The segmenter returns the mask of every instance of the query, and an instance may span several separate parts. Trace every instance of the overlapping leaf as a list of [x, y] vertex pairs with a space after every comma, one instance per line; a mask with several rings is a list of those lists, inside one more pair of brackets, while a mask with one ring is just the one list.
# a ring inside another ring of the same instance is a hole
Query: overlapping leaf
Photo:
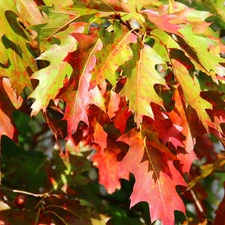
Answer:
[[[65, 108], [63, 120], [51, 116], [48, 111], [44, 113], [47, 126], [51, 128], [55, 136], [68, 140], [67, 150], [79, 151], [79, 144], [97, 143], [95, 155], [91, 158], [99, 173], [99, 181], [110, 194], [120, 187], [120, 178], [128, 178], [129, 172], [135, 176], [135, 183], [131, 197], [131, 207], [142, 201], [149, 203], [152, 222], [159, 219], [165, 224], [174, 225], [174, 210], [185, 212], [184, 205], [176, 190], [177, 185], [186, 185], [178, 169], [188, 173], [192, 163], [196, 157], [193, 150], [196, 137], [208, 132], [212, 133], [223, 141], [224, 137], [224, 87], [223, 82], [225, 71], [224, 66], [225, 60], [219, 56], [225, 48], [218, 37], [220, 29], [215, 33], [204, 20], [211, 15], [209, 12], [193, 10], [180, 3], [172, 1], [167, 6], [161, 1], [144, 1], [107, 0], [103, 1], [41, 0], [30, 1], [26, 0], [9, 0], [0, 2], [0, 11], [4, 12], [0, 20], [2, 28], [0, 32], [0, 76], [10, 77], [1, 79], [0, 90], [0, 136], [6, 135], [16, 141], [16, 130], [12, 120], [12, 112], [21, 107], [22, 99], [18, 97], [26, 86], [32, 89], [29, 75], [34, 72], [32, 78], [39, 82], [29, 97], [34, 99], [31, 116], [35, 116], [40, 110], [44, 111], [59, 99], [63, 100], [62, 112]], [[69, 184], [84, 184], [90, 181], [79, 174], [85, 170], [85, 165], [75, 157], [71, 157], [67, 154], [58, 156], [55, 169], [50, 166], [49, 177], [56, 190], [58, 186], [65, 194], [74, 193]], [[203, 167], [203, 173], [190, 183], [194, 185], [209, 174], [214, 169], [224, 165], [224, 159]], [[129, 150], [121, 162], [117, 161], [124, 153], [114, 141], [120, 135], [127, 131], [130, 131], [117, 139], [129, 145]], [[112, 25], [106, 29], [99, 27], [92, 29], [93, 21], [98, 22], [103, 19]], [[62, 209], [84, 209], [71, 200], [71, 205], [66, 203]], [[65, 219], [74, 223], [87, 222], [84, 216], [77, 220], [76, 216]], [[216, 222], [224, 217], [220, 215], [224, 201], [223, 200], [217, 212]], [[40, 55], [37, 59], [40, 70], [37, 70], [33, 48]], [[215, 83], [210, 93], [207, 83], [212, 78]], [[139, 23], [140, 30], [132, 30], [133, 20]], [[158, 65], [167, 63], [164, 72], [160, 74]], [[217, 0], [214, 4], [210, 2], [210, 6], [223, 5], [223, 1]], [[199, 82], [203, 73], [207, 74], [207, 81]], [[92, 220], [93, 224], [106, 221], [104, 217], [99, 220]], [[222, 9], [216, 9], [223, 21]], [[158, 95], [161, 85], [167, 87]], [[174, 104], [167, 104], [173, 95]], [[210, 149], [202, 147], [208, 151], [204, 156], [210, 155]], [[45, 61], [50, 64], [44, 68]], [[74, 163], [80, 168], [73, 168]], [[200, 69], [198, 76], [194, 74]], [[67, 130], [63, 127], [67, 123]], [[135, 121], [139, 129], [135, 128]], [[199, 136], [197, 142], [202, 141]], [[220, 99], [215, 102], [213, 98]], [[59, 202], [55, 197], [54, 202]], [[166, 100], [164, 105], [162, 98]]]
[[119, 179], [119, 163], [117, 159], [118, 155], [119, 154], [121, 150], [117, 147], [115, 143], [110, 140], [109, 141], [107, 147], [104, 151], [104, 152], [99, 149], [101, 148], [98, 148], [96, 153], [92, 158], [93, 163], [99, 170], [99, 183], [103, 185], [106, 189], [108, 193], [113, 193], [116, 189], [120, 189], [121, 185]]
[[31, 116], [35, 115], [41, 110], [45, 110], [50, 100], [55, 98], [59, 91], [59, 89], [63, 87], [63, 83], [65, 78], [70, 77], [72, 73], [72, 69], [71, 65], [63, 60], [68, 54], [76, 49], [76, 40], [72, 36], [68, 36], [63, 40], [61, 40], [61, 45], [55, 45], [49, 50], [41, 54], [37, 59], [40, 60], [46, 60], [50, 62], [50, 65], [36, 72], [32, 75], [32, 79], [36, 79], [39, 80], [39, 84], [31, 94], [28, 98], [34, 98], [35, 100], [31, 107], [32, 109]]
[[[225, 194], [221, 202], [220, 203], [218, 208], [217, 209], [215, 213], [216, 213], [216, 218], [215, 216], [214, 224], [221, 225], [223, 225], [225, 219], [224, 215], [225, 217], [225, 206], [224, 208], [225, 204]], [[225, 182], [224, 184], [224, 189], [225, 187]]]
[[[199, 118], [206, 129], [207, 131], [208, 129], [209, 124], [212, 124], [209, 116], [206, 111], [206, 109], [211, 109], [212, 105], [201, 97], [200, 95], [201, 91], [200, 85], [198, 80], [194, 75], [192, 79], [190, 72], [193, 67], [191, 63], [180, 54], [179, 53], [179, 51], [176, 51], [177, 55], [176, 56], [174, 55], [175, 51], [171, 51], [171, 60], [176, 78], [178, 82], [181, 86], [186, 100], [196, 111], [199, 117]], [[181, 62], [181, 58], [177, 59], [179, 55], [181, 56], [183, 60]]]
[[[90, 119], [92, 120], [91, 121], [89, 127], [89, 135], [92, 136], [92, 142], [93, 142], [99, 145], [101, 149], [102, 154], [103, 153], [105, 148], [107, 147], [107, 138], [108, 134], [104, 131], [102, 124], [101, 126], [100, 124], [95, 117]], [[101, 117], [101, 116], [102, 115], [98, 116]]]
[[[59, 44], [59, 40], [55, 39], [55, 35], [68, 28], [69, 24], [72, 27], [74, 23], [80, 16], [85, 15], [93, 14], [93, 15], [98, 12], [97, 11], [92, 9], [87, 9], [84, 5], [77, 3], [76, 3], [75, 7], [70, 10], [68, 10], [58, 7], [50, 7], [44, 6], [41, 8], [42, 10], [48, 17], [47, 23], [43, 24], [39, 24], [31, 27], [33, 29], [32, 30], [36, 31], [38, 35], [37, 35], [36, 39], [38, 42], [41, 51], [43, 51], [48, 50], [51, 46], [53, 44]], [[89, 18], [88, 17], [87, 21], [82, 21], [84, 22], [88, 22]], [[54, 2], [50, 1], [50, 5]]]
[[10, 1], [1, 1], [0, 6], [0, 10], [2, 14], [0, 21], [1, 26], [0, 37], [1, 38], [0, 45], [0, 61], [1, 65], [0, 70], [0, 76], [6, 76], [10, 79], [12, 86], [17, 92], [17, 94], [21, 94], [25, 86], [26, 86], [32, 89], [31, 83], [29, 78], [28, 67], [33, 71], [37, 70], [36, 64], [32, 55], [29, 48], [30, 40], [29, 33], [24, 30], [20, 25], [18, 21], [19, 18], [17, 10], [13, 1], [9, 0]]
[[129, 44], [136, 41], [136, 37], [131, 31], [123, 30], [125, 28], [122, 28], [120, 24], [116, 23], [115, 23], [113, 27], [115, 32], [111, 33], [107, 31], [102, 31], [101, 38], [103, 44], [103, 48], [96, 55], [97, 59], [97, 63], [92, 74], [92, 81], [93, 85], [100, 84], [106, 79], [115, 87], [116, 85], [117, 78], [115, 73], [119, 66], [120, 66], [127, 61], [132, 58], [132, 51], [130, 47], [129, 48]]
[[110, 94], [110, 98], [107, 109], [107, 113], [110, 119], [111, 118], [115, 116], [115, 112], [118, 111], [120, 102], [120, 95], [116, 93], [113, 91], [111, 91]]
[[159, 84], [166, 85], [165, 81], [156, 70], [155, 67], [158, 64], [163, 64], [164, 62], [162, 58], [148, 45], [143, 45], [142, 41], [139, 41], [138, 44], [132, 45], [133, 57], [124, 67], [125, 74], [127, 77], [126, 83], [120, 94], [126, 96], [129, 100], [129, 109], [135, 113], [135, 120], [137, 124], [141, 123], [142, 119], [144, 115], [148, 116], [152, 118], [154, 117], [150, 104], [152, 102], [157, 104], [163, 106], [162, 100], [157, 94], [154, 88], [154, 84]]
[[29, 25], [42, 24], [47, 22], [46, 19], [47, 21], [46, 15], [39, 10], [36, 3], [34, 1], [26, 0], [17, 0], [16, 2], [16, 6], [18, 10], [19, 14], [20, 12], [20, 17], [24, 19], [23, 20], [29, 23]]
[[18, 136], [17, 130], [13, 122], [12, 113], [14, 111], [20, 107], [22, 103], [22, 99], [21, 97], [17, 98], [17, 96], [15, 92], [12, 88], [10, 82], [7, 78], [1, 78], [0, 81], [0, 125], [1, 123], [0, 130], [0, 140], [3, 134], [4, 135], [5, 135], [17, 142], [18, 138], [17, 134]]
[[142, 14], [146, 14], [149, 20], [150, 21], [160, 29], [169, 33], [178, 34], [176, 35], [180, 36], [180, 33], [177, 31], [183, 27], [184, 26], [176, 24], [172, 21], [175, 20], [177, 18], [179, 18], [179, 16], [175, 14], [169, 14], [164, 11], [162, 7], [161, 10], [155, 11], [157, 10], [147, 9], [141, 11]]
[[173, 123], [182, 127], [183, 128], [181, 132], [184, 135], [185, 139], [183, 141], [185, 148], [186, 152], [182, 152], [178, 153], [178, 157], [180, 160], [182, 165], [182, 169], [183, 173], [187, 172], [188, 173], [193, 162], [196, 158], [196, 156], [194, 152], [195, 139], [196, 137], [192, 133], [190, 129], [189, 123], [190, 119], [188, 113], [185, 106], [185, 102], [184, 102], [182, 97], [183, 97], [180, 87], [178, 87], [173, 96], [175, 103], [174, 109], [170, 112], [170, 117]]
[[143, 201], [148, 202], [150, 210], [151, 220], [152, 222], [159, 219], [165, 224], [172, 225], [174, 224], [174, 211], [178, 210], [185, 213], [184, 205], [176, 190], [176, 185], [186, 185], [182, 177], [173, 165], [173, 161], [176, 160], [176, 156], [171, 153], [167, 147], [160, 143], [156, 130], [152, 128], [150, 122], [147, 126], [143, 128], [142, 132], [138, 132], [135, 128], [118, 139], [118, 141], [122, 141], [126, 143], [130, 146], [128, 153], [119, 164], [120, 174], [129, 172], [134, 174], [135, 182], [132, 195], [131, 196], [131, 207], [139, 202]]
[[[212, 40], [206, 37], [198, 36], [200, 35], [195, 35], [192, 30], [192, 27], [188, 26], [186, 26], [186, 27], [179, 30], [180, 33], [183, 34], [185, 40], [189, 46], [189, 48], [191, 47], [195, 51], [197, 56], [193, 58], [190, 54], [191, 59], [195, 61], [194, 64], [198, 67], [196, 63], [196, 61], [202, 65], [204, 69], [203, 68], [203, 72], [207, 73], [213, 77], [215, 81], [215, 74], [217, 74], [221, 77], [223, 77], [225, 73], [225, 69], [221, 64], [225, 63], [225, 59], [224, 59], [219, 56], [220, 52], [220, 48], [218, 48], [218, 43], [214, 40]], [[216, 52], [209, 50], [214, 48], [217, 47], [217, 51]]]
[[97, 86], [89, 90], [91, 77], [90, 70], [91, 72], [96, 64], [96, 59], [94, 53], [99, 50], [102, 46], [100, 40], [96, 38], [95, 34], [91, 35], [81, 34], [74, 33], [73, 36], [78, 40], [80, 48], [76, 51], [70, 54], [65, 60], [72, 64], [74, 68], [78, 68], [77, 69], [76, 73], [78, 73], [76, 79], [78, 79], [77, 85], [72, 84], [68, 90], [64, 93], [62, 97], [67, 104], [64, 118], [68, 123], [68, 131], [69, 137], [76, 130], [79, 123], [81, 121], [85, 122], [88, 126], [89, 123], [87, 113], [87, 107], [91, 104], [95, 104], [104, 111], [105, 111], [104, 99], [101, 94], [99, 89]]
[[44, 0], [44, 2], [46, 5], [47, 6], [55, 6], [60, 8], [67, 7], [73, 5], [73, 1], [72, 0], [68, 0], [62, 1], [58, 0], [54, 1], [56, 0]]

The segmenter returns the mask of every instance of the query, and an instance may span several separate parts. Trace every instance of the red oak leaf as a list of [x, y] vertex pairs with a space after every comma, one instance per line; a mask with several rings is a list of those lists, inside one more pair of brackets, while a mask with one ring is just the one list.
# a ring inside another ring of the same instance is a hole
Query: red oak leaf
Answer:
[[108, 140], [108, 144], [107, 148], [106, 148], [103, 153], [98, 147], [96, 153], [92, 158], [93, 164], [98, 168], [99, 172], [99, 183], [103, 185], [106, 189], [108, 193], [113, 193], [116, 189], [120, 189], [121, 185], [120, 186], [119, 175], [119, 163], [117, 159], [117, 157], [121, 150], [117, 147], [115, 143], [109, 139]]
[[163, 64], [164, 62], [161, 56], [156, 53], [154, 49], [147, 45], [142, 42], [139, 38], [137, 44], [132, 44], [131, 48], [133, 52], [133, 58], [124, 65], [124, 73], [126, 74], [127, 78], [126, 82], [121, 92], [121, 96], [126, 96], [129, 100], [129, 110], [135, 113], [135, 121], [138, 125], [142, 122], [142, 118], [144, 115], [149, 117], [154, 118], [154, 115], [150, 103], [154, 103], [163, 107], [163, 101], [156, 92], [154, 88], [155, 84], [160, 84], [166, 86], [166, 82], [165, 81], [155, 68], [157, 64]]
[[142, 125], [142, 129], [141, 132], [134, 129], [117, 140], [127, 143], [130, 147], [130, 148], [127, 154], [119, 164], [120, 171], [120, 175], [129, 172], [133, 174], [135, 178], [135, 182], [132, 195], [131, 196], [131, 207], [139, 202], [143, 201], [148, 202], [150, 209], [151, 222], [160, 219], [164, 225], [174, 225], [174, 211], [178, 210], [185, 213], [185, 208], [183, 203], [176, 191], [176, 185], [186, 185], [182, 177], [173, 164], [173, 161], [177, 159], [175, 155], [172, 154], [168, 148], [161, 144], [158, 138], [158, 135], [155, 130], [151, 125]]
[[183, 98], [183, 94], [181, 88], [182, 87], [178, 87], [173, 96], [174, 102], [175, 100], [175, 104], [174, 108], [169, 115], [173, 124], [175, 124], [183, 128], [181, 132], [184, 135], [185, 139], [184, 141], [183, 139], [183, 143], [185, 147], [185, 152], [181, 151], [178, 154], [178, 158], [179, 158], [182, 165], [182, 171], [183, 173], [187, 172], [188, 173], [192, 164], [195, 159], [197, 159], [195, 154], [193, 150], [194, 150], [195, 140], [195, 135], [191, 132], [190, 127], [188, 124], [190, 120], [187, 116], [187, 112]]
[[166, 113], [161, 111], [159, 107], [155, 108], [158, 109], [154, 112], [155, 116], [155, 128], [158, 129], [161, 140], [164, 145], [169, 142], [171, 142], [176, 149], [179, 146], [184, 146], [182, 142], [182, 137], [181, 132], [183, 129], [182, 127], [174, 123], [170, 120], [169, 116], [166, 115]]
[[94, 53], [101, 48], [101, 43], [99, 39], [95, 42], [95, 33], [90, 38], [90, 35], [82, 34], [78, 34], [74, 33], [73, 36], [78, 40], [79, 46], [78, 50], [69, 54], [64, 60], [68, 62], [74, 67], [77, 74], [76, 79], [79, 78], [76, 85], [72, 84], [61, 97], [66, 103], [66, 107], [64, 119], [67, 120], [68, 126], [68, 135], [71, 136], [73, 132], [77, 129], [79, 122], [82, 121], [89, 125], [87, 113], [87, 109], [90, 104], [95, 104], [104, 111], [105, 111], [104, 99], [97, 85], [93, 89], [89, 90], [90, 83], [91, 77], [90, 71], [92, 71], [95, 66], [96, 62], [96, 58]]
[[110, 94], [110, 99], [108, 105], [107, 113], [110, 119], [111, 118], [115, 116], [115, 112], [119, 109], [120, 99], [120, 95], [113, 91], [111, 91]]
[[108, 134], [104, 131], [103, 126], [95, 119], [97, 118], [92, 118], [89, 125], [89, 136], [91, 136], [92, 137], [88, 137], [92, 139], [91, 142], [98, 144], [101, 148], [103, 154], [104, 150], [107, 146], [107, 138]]
[[127, 123], [127, 119], [133, 114], [131, 113], [133, 112], [129, 111], [129, 108], [126, 101], [125, 102], [125, 98], [121, 98], [120, 107], [117, 113], [116, 114], [115, 118], [113, 120], [114, 126], [120, 130], [121, 134], [123, 134], [125, 132]]
[[144, 9], [146, 10], [142, 10], [141, 13], [146, 14], [149, 20], [159, 28], [166, 32], [175, 34], [181, 36], [181, 34], [177, 31], [183, 27], [183, 26], [175, 24], [176, 18], [180, 16], [179, 15], [173, 14], [161, 14], [162, 11], [160, 10], [158, 11], [150, 9]]
[[17, 130], [13, 122], [12, 113], [14, 110], [18, 109], [21, 105], [23, 100], [21, 97], [17, 97], [16, 93], [12, 87], [10, 82], [8, 78], [1, 78], [0, 81], [0, 125], [0, 140], [3, 134], [4, 135], [5, 135], [17, 142], [18, 140], [17, 134]]

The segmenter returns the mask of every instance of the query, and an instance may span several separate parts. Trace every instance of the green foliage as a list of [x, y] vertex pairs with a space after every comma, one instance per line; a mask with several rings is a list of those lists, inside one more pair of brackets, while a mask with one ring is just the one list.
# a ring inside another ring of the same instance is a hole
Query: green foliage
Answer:
[[214, 193], [223, 190], [224, 171], [225, 121], [225, 49], [224, 40], [225, 18], [224, 1], [193, 1], [156, 0], [152, 1], [88, 0], [8, 0], [0, 2], [1, 19], [0, 44], [0, 130], [1, 154], [0, 224], [91, 224], [151, 224], [160, 219], [163, 225], [182, 224], [224, 224], [224, 199]]

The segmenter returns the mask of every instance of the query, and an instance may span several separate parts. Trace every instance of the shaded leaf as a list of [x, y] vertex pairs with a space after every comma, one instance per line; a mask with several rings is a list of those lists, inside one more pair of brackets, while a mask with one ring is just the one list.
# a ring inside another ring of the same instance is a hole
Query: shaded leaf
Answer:
[[121, 99], [120, 107], [117, 113], [116, 114], [115, 118], [113, 119], [113, 123], [115, 127], [119, 129], [122, 135], [125, 131], [127, 126], [127, 121], [128, 119], [132, 114], [129, 110], [127, 103], [127, 102], [124, 101], [124, 99]]
[[223, 158], [219, 159], [217, 159], [214, 163], [210, 164], [207, 164], [200, 167], [201, 169], [201, 175], [200, 175], [195, 178], [188, 184], [189, 188], [192, 188], [199, 182], [203, 179], [205, 178], [215, 171], [222, 167], [225, 163], [225, 159]]
[[172, 122], [169, 117], [165, 113], [160, 110], [155, 110], [155, 127], [158, 131], [163, 144], [165, 145], [170, 142], [170, 144], [171, 142], [176, 149], [178, 146], [183, 147], [181, 132], [183, 129], [184, 128]]
[[25, 31], [18, 21], [18, 13], [15, 6], [14, 2], [11, 0], [7, 1], [0, 2], [0, 11], [5, 15], [1, 16], [0, 22], [2, 29], [1, 28], [0, 35], [1, 40], [0, 45], [0, 50], [1, 54], [0, 59], [1, 66], [0, 67], [0, 72], [1, 76], [6, 76], [10, 79], [12, 86], [17, 92], [18, 96], [22, 92], [25, 86], [26, 86], [32, 89], [31, 82], [30, 82], [28, 70], [30, 69], [34, 72], [37, 68], [33, 56], [31, 53], [31, 48], [27, 47], [31, 44], [29, 33]]
[[23, 101], [21, 97], [17, 97], [17, 96], [14, 90], [12, 89], [10, 81], [6, 78], [1, 78], [0, 81], [0, 125], [1, 123], [0, 130], [0, 140], [3, 134], [4, 135], [5, 135], [17, 142], [18, 138], [17, 130], [13, 122], [12, 112], [19, 108], [21, 106], [22, 102]]
[[182, 127], [182, 129], [181, 133], [184, 135], [185, 139], [183, 141], [185, 148], [185, 152], [182, 152], [178, 153], [178, 158], [180, 159], [182, 166], [182, 170], [184, 174], [186, 172], [189, 173], [190, 168], [194, 160], [197, 159], [195, 154], [194, 152], [195, 138], [196, 138], [191, 131], [189, 124], [190, 119], [188, 113], [187, 109], [186, 109], [184, 100], [183, 99], [183, 94], [180, 87], [178, 87], [175, 92], [173, 96], [175, 103], [174, 109], [169, 113], [172, 122]]
[[109, 193], [113, 193], [116, 189], [120, 189], [121, 185], [120, 186], [119, 175], [119, 166], [118, 168], [119, 163], [117, 159], [118, 155], [121, 151], [112, 140], [108, 140], [108, 144], [106, 149], [103, 151], [98, 148], [97, 149], [95, 154], [92, 158], [93, 164], [98, 168], [99, 172], [99, 183], [103, 185], [107, 191]]
[[[224, 196], [217, 209], [215, 213], [216, 215], [214, 222], [214, 224], [219, 225], [223, 225], [225, 220], [225, 196]], [[224, 183], [224, 189], [225, 187], [225, 181]]]

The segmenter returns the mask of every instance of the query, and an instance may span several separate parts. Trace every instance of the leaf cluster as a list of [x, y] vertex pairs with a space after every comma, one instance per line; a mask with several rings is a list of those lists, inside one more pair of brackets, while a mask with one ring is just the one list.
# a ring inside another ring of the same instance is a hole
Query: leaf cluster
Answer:
[[9, 0], [0, 2], [1, 20], [0, 41], [0, 134], [2, 159], [1, 172], [1, 181], [0, 222], [7, 224], [17, 223], [42, 224], [149, 224], [160, 219], [163, 225], [171, 225], [177, 222], [181, 224], [206, 224], [215, 220], [215, 224], [223, 224], [224, 219], [223, 210], [224, 198], [219, 206], [211, 189], [217, 187], [221, 188], [225, 163], [223, 149], [225, 145], [225, 87], [224, 79], [225, 73], [224, 16], [225, 12], [222, 1], [174, 1], [146, 0], [134, 1], [106, 0], [102, 1], [76, 0]]

